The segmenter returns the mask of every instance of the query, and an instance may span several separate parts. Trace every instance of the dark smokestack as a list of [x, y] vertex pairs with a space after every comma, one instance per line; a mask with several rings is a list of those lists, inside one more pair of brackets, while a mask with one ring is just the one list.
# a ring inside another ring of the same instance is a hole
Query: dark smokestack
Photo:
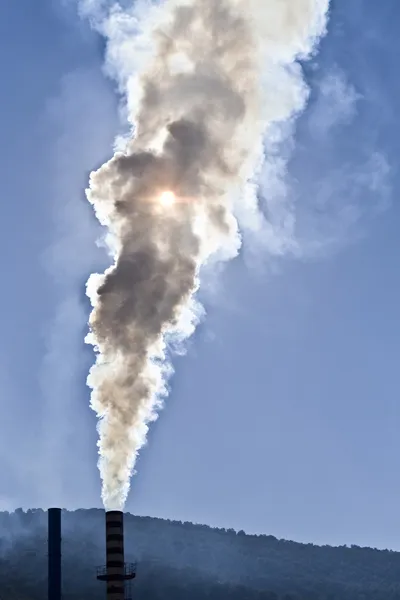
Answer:
[[136, 567], [134, 564], [125, 564], [124, 553], [124, 542], [123, 511], [109, 511], [105, 513], [106, 527], [106, 566], [98, 570], [97, 579], [107, 582], [107, 600], [128, 600], [131, 596], [131, 591], [130, 586], [126, 584], [135, 577]]
[[50, 508], [48, 511], [48, 600], [61, 600], [61, 508]]

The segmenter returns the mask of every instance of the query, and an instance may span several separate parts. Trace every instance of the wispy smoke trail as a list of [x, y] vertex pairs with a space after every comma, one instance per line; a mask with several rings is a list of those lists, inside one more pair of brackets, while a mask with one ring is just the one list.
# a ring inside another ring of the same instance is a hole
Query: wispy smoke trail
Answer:
[[[99, 220], [108, 230], [107, 241], [116, 262], [102, 275], [91, 275], [86, 290], [93, 306], [88, 342], [94, 345], [98, 356], [87, 381], [92, 390], [91, 405], [99, 417], [99, 466], [103, 484], [102, 495], [105, 508], [122, 508], [128, 494], [130, 478], [138, 451], [144, 445], [149, 422], [154, 419], [165, 391], [165, 360], [166, 342], [171, 335], [185, 336], [191, 334], [195, 318], [187, 320], [199, 282], [199, 269], [212, 256], [232, 257], [241, 246], [236, 209], [238, 200], [253, 217], [257, 215], [255, 187], [252, 182], [262, 159], [263, 138], [271, 124], [291, 118], [304, 104], [305, 90], [297, 58], [308, 56], [325, 29], [329, 0], [167, 0], [160, 6], [148, 8], [147, 21], [149, 28], [138, 35], [138, 8], [127, 12], [115, 6], [101, 22], [101, 31], [109, 37], [108, 59], [127, 96], [128, 118], [134, 126], [134, 134], [122, 152], [116, 152], [112, 159], [91, 175], [88, 196]], [[147, 51], [146, 40], [151, 42], [151, 56]], [[86, 3], [86, 10], [93, 10], [93, 2]]]

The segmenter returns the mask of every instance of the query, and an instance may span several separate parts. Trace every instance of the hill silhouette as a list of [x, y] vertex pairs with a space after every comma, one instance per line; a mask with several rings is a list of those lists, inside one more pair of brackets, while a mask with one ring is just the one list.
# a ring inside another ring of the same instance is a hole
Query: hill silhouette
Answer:
[[[135, 600], [264, 600], [400, 600], [400, 553], [366, 548], [318, 546], [287, 541], [264, 535], [256, 536], [230, 530], [215, 529], [204, 526], [125, 514], [125, 541], [126, 561], [138, 560], [137, 578], [133, 584], [133, 596]], [[0, 600], [43, 600], [47, 592], [47, 513], [41, 509], [24, 511], [19, 509], [13, 513], [0, 512]], [[105, 598], [105, 587], [95, 579], [96, 566], [103, 564], [105, 555], [104, 526], [104, 511], [97, 509], [71, 511], [62, 511], [63, 534], [63, 600]]]

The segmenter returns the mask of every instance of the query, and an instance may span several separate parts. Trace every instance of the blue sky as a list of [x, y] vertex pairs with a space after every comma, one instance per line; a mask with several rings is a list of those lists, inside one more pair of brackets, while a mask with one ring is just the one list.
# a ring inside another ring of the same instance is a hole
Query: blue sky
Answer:
[[[400, 47], [396, 27], [399, 10], [396, 0], [374, 3], [363, 0], [335, 0], [328, 31], [317, 56], [304, 67], [311, 94], [307, 109], [296, 122], [291, 143], [283, 143], [278, 151], [288, 159], [282, 199], [264, 172], [263, 188], [273, 226], [267, 240], [245, 238], [244, 252], [217, 277], [209, 277], [202, 295], [208, 315], [189, 344], [187, 355], [176, 359], [170, 397], [141, 454], [127, 509], [136, 513], [199, 522], [316, 543], [355, 544], [399, 549], [400, 460], [398, 383], [400, 281], [398, 276], [399, 222], [397, 165], [399, 130], [396, 109], [400, 94], [395, 57]], [[60, 505], [68, 508], [100, 506], [100, 485], [96, 463], [96, 422], [84, 381], [93, 357], [83, 341], [89, 308], [83, 288], [89, 272], [104, 268], [107, 259], [96, 245], [99, 230], [84, 195], [89, 172], [111, 156], [113, 139], [121, 130], [115, 86], [102, 73], [104, 44], [77, 16], [74, 6], [43, 0], [34, 9], [29, 1], [0, 5], [0, 58], [3, 81], [0, 120], [0, 155], [3, 280], [0, 308], [3, 316], [0, 346], [0, 386], [3, 417], [0, 422], [0, 508]], [[297, 241], [297, 256], [278, 252], [289, 239]]]

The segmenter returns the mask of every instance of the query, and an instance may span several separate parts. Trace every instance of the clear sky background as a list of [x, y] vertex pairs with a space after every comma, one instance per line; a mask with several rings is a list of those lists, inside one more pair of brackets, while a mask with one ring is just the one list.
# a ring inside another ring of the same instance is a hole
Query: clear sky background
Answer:
[[[202, 295], [208, 315], [189, 344], [187, 356], [175, 360], [176, 371], [164, 412], [151, 429], [148, 446], [142, 451], [127, 507], [130, 512], [207, 524], [317, 543], [366, 545], [400, 549], [400, 414], [399, 409], [400, 307], [398, 173], [400, 87], [398, 69], [400, 7], [397, 0], [335, 0], [327, 34], [317, 56], [304, 68], [311, 91], [309, 106], [296, 123], [292, 148], [284, 144], [281, 151], [289, 160], [284, 178], [287, 200], [276, 205], [272, 218], [296, 216], [296, 228], [274, 226], [272, 239], [261, 248], [246, 238], [244, 252], [216, 278], [208, 278]], [[96, 462], [96, 418], [90, 409], [86, 375], [93, 357], [83, 342], [89, 310], [83, 287], [90, 272], [105, 267], [106, 259], [95, 243], [100, 231], [83, 194], [90, 171], [111, 156], [114, 136], [121, 130], [116, 91], [102, 73], [104, 43], [77, 16], [73, 4], [67, 8], [56, 0], [0, 2], [0, 61], [2, 77], [0, 123], [1, 236], [2, 270], [0, 301], [1, 327], [0, 350], [0, 509], [57, 505], [68, 508], [100, 506], [100, 485]], [[300, 243], [301, 257], [276, 256], [272, 251], [290, 237]], [[263, 187], [272, 199], [275, 188], [264, 178]]]

